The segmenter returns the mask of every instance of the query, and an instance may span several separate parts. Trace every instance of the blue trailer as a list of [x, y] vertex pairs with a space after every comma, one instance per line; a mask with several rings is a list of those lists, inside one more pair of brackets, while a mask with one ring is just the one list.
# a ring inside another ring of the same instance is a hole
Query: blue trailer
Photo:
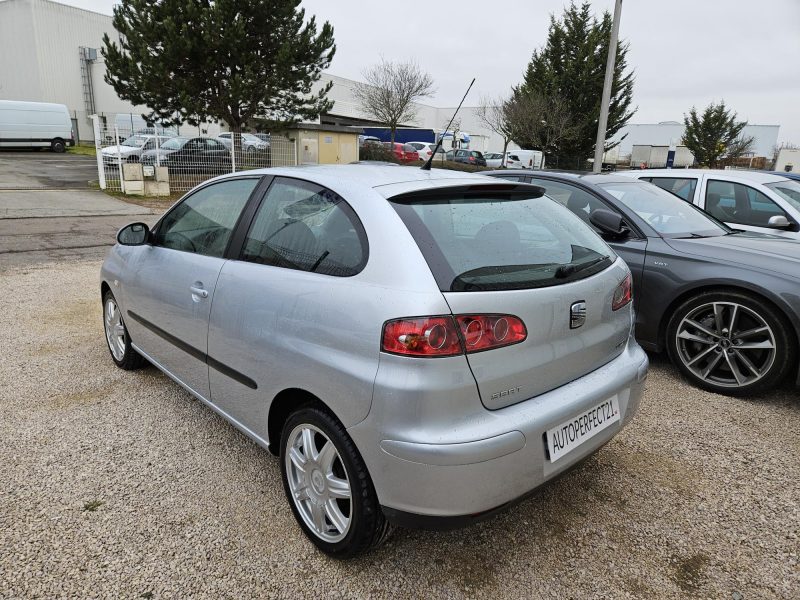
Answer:
[[[435, 135], [433, 129], [405, 128], [398, 128], [395, 132], [395, 142], [404, 143], [414, 141], [433, 143], [436, 141]], [[391, 142], [391, 132], [390, 128], [384, 127], [363, 127], [363, 136], [373, 136], [378, 138], [384, 142]]]

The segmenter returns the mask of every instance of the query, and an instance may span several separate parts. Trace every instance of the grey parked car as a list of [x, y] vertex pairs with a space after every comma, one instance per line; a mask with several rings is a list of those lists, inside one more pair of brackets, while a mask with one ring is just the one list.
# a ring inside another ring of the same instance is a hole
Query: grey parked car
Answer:
[[545, 187], [547, 195], [558, 201], [603, 234], [617, 253], [624, 258], [633, 272], [637, 314], [637, 340], [648, 350], [660, 351], [666, 349], [673, 363], [696, 385], [722, 394], [749, 395], [768, 390], [788, 377], [799, 376], [797, 359], [800, 334], [800, 243], [781, 237], [732, 229], [690, 203], [654, 185], [618, 175], [582, 176], [537, 172], [528, 174], [497, 171], [492, 174], [500, 179], [531, 183]]
[[537, 187], [442, 170], [352, 165], [252, 171], [211, 180], [186, 195], [150, 229], [140, 222], [123, 228], [101, 271], [105, 335], [115, 364], [129, 370], [148, 360], [264, 447], [279, 456], [286, 496], [303, 531], [322, 551], [342, 558], [361, 553], [384, 539], [392, 524], [417, 527], [454, 527], [488, 517], [598, 450], [629, 422], [639, 405], [649, 360], [632, 337], [631, 275], [627, 266], [589, 227]]

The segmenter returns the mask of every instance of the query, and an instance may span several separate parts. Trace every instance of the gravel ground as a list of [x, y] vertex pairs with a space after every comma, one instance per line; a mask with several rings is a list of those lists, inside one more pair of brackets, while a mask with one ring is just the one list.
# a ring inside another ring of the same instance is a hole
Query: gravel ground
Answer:
[[113, 367], [102, 334], [97, 261], [7, 270], [0, 277], [3, 305], [0, 324], [0, 597], [84, 598], [397, 597], [660, 598], [800, 598], [800, 409], [797, 391], [788, 387], [757, 401], [731, 399], [690, 388], [667, 363], [655, 357], [640, 414], [626, 430], [577, 470], [547, 486], [524, 503], [488, 522], [449, 534], [399, 530], [385, 547], [366, 557], [342, 564], [316, 552], [296, 525], [281, 489], [278, 462], [152, 367], [129, 374]]

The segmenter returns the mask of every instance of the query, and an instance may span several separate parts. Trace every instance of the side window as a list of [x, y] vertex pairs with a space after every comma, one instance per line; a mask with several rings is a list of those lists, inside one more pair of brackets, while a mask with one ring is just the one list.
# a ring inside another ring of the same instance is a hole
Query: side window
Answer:
[[285, 178], [276, 178], [259, 208], [246, 239], [241, 258], [246, 261], [335, 276], [346, 277], [354, 275], [361, 271], [367, 260], [367, 244], [366, 235], [358, 218], [348, 204], [334, 192], [307, 182]]
[[594, 210], [601, 209], [609, 210], [608, 206], [600, 200], [591, 194], [578, 187], [558, 182], [543, 179], [531, 178], [530, 183], [543, 187], [547, 196], [563, 205], [589, 225], [594, 229], [596, 229], [590, 222], [590, 215]]
[[659, 187], [687, 201], [692, 202], [697, 185], [697, 179], [691, 178], [673, 178], [651, 177], [646, 180]]
[[167, 248], [216, 257], [223, 256], [232, 232], [249, 197], [260, 179], [254, 178], [225, 181], [206, 186], [187, 198], [166, 215], [159, 225], [156, 232], [156, 245]]
[[713, 180], [709, 180], [706, 191], [706, 203], [705, 210], [717, 218], [723, 221], [746, 225], [767, 227], [770, 218], [779, 215], [786, 216], [785, 212], [768, 197], [755, 189], [743, 184], [732, 182]]

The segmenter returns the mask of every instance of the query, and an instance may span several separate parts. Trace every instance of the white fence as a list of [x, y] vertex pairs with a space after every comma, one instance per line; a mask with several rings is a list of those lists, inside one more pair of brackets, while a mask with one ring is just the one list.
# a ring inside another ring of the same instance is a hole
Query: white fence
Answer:
[[235, 153], [232, 141], [233, 133], [225, 132], [218, 137], [204, 136], [185, 136], [163, 128], [125, 129], [115, 125], [105, 129], [95, 119], [95, 140], [100, 188], [134, 194], [165, 195], [174, 192], [184, 192], [209, 179], [227, 173], [274, 166], [292, 166], [296, 164], [295, 142], [284, 137], [267, 134], [242, 134], [240, 148]]

